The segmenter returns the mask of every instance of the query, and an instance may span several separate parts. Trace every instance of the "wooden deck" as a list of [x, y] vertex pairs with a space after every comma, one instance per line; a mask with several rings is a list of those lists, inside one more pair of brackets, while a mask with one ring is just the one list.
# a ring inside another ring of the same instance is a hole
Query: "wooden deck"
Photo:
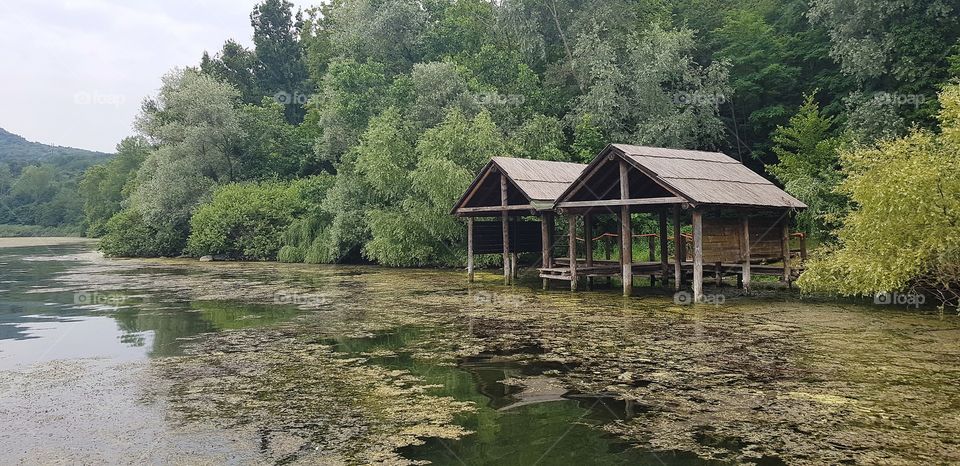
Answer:
[[[605, 277], [620, 276], [622, 271], [619, 263], [614, 261], [594, 261], [589, 267], [586, 262], [577, 260], [576, 277]], [[571, 281], [569, 260], [556, 258], [554, 267], [544, 268], [537, 268], [540, 278], [562, 281]], [[658, 260], [632, 263], [632, 271], [634, 276], [654, 276], [659, 278], [662, 273], [662, 264]], [[750, 268], [751, 274], [783, 276], [783, 265], [759, 264], [751, 264]], [[720, 276], [733, 276], [741, 273], [743, 265], [738, 263], [720, 263], [719, 268]], [[715, 264], [703, 264], [703, 270], [705, 275], [716, 277], [719, 267]], [[681, 269], [685, 276], [693, 273], [693, 262], [681, 262]], [[674, 261], [668, 261], [667, 278], [671, 279], [674, 275]], [[799, 276], [803, 269], [795, 266], [791, 266], [791, 275], [794, 279]]]

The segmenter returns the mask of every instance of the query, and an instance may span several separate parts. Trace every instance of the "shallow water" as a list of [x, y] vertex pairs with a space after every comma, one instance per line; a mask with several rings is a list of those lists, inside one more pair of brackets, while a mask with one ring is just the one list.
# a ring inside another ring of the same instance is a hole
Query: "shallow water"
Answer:
[[0, 423], [0, 461], [62, 462], [395, 463], [429, 461], [439, 464], [625, 464], [889, 462], [960, 462], [960, 320], [928, 310], [806, 300], [778, 289], [745, 299], [729, 288], [712, 291], [729, 295], [722, 306], [678, 306], [662, 291], [624, 300], [613, 290], [576, 294], [538, 290], [538, 283], [504, 288], [495, 273], [479, 274], [480, 282], [468, 286], [461, 272], [255, 263], [202, 263], [184, 260], [105, 260], [86, 244], [0, 248]]

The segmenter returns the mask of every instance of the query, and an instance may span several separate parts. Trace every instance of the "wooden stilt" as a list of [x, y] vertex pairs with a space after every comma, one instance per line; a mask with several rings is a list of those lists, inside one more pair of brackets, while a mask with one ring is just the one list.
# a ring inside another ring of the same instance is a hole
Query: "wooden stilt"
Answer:
[[474, 219], [468, 216], [467, 221], [468, 228], [467, 247], [468, 251], [467, 264], [468, 282], [474, 282]]
[[749, 218], [745, 216], [741, 219], [742, 240], [741, 241], [742, 253], [741, 253], [743, 262], [742, 269], [742, 286], [745, 291], [749, 293], [751, 286], [751, 242], [749, 228]]
[[660, 209], [658, 213], [659, 219], [659, 247], [661, 267], [661, 286], [666, 287], [670, 284], [668, 278], [669, 272], [668, 255], [669, 257], [668, 247], [667, 213], [665, 209]]
[[518, 254], [515, 252], [511, 252], [510, 256], [511, 262], [511, 280], [514, 281], [518, 278]]
[[[542, 250], [541, 267], [547, 268], [551, 266], [552, 259], [551, 261], [552, 250], [550, 225], [551, 223], [548, 217], [553, 214], [549, 212], [545, 212], [540, 216], [541, 226], [541, 242]], [[549, 289], [549, 279], [544, 278], [542, 281], [542, 286], [544, 290]]]
[[804, 232], [799, 238], [800, 251], [800, 255], [801, 261], [806, 262], [807, 258], [807, 254], [806, 235]]
[[[621, 258], [623, 295], [629, 297], [632, 293], [632, 234], [631, 215], [628, 205], [621, 206], [620, 218]], [[629, 199], [630, 193], [627, 161], [619, 159], [619, 179], [621, 200]]]
[[[648, 261], [653, 262], [656, 260], [656, 252], [655, 254], [656, 246], [656, 239], [652, 236], [647, 236], [648, 257]], [[652, 287], [656, 285], [656, 275], [654, 274], [649, 275], [650, 286]]]
[[512, 275], [511, 270], [510, 245], [509, 228], [509, 220], [507, 208], [508, 202], [508, 188], [506, 175], [501, 172], [500, 178], [502, 217], [501, 215], [502, 231], [503, 254], [504, 280], [504, 284], [510, 284]]
[[787, 219], [783, 219], [782, 234], [783, 266], [783, 280], [790, 286], [792, 283], [789, 240], [789, 226]]
[[[586, 267], [593, 267], [593, 234], [592, 215], [588, 213], [584, 215], [584, 234]], [[587, 289], [592, 289], [592, 277], [587, 276], [586, 281], [587, 285]]]
[[693, 261], [694, 265], [693, 269], [693, 299], [695, 303], [700, 303], [704, 301], [703, 286], [703, 257], [702, 218], [702, 213], [698, 210], [694, 210], [692, 214], [694, 253]]
[[577, 269], [576, 242], [576, 215], [571, 214], [568, 219], [569, 258], [570, 264], [570, 287], [571, 291], [577, 291]]
[[679, 291], [681, 286], [682, 278], [682, 261], [683, 259], [681, 255], [683, 249], [681, 244], [682, 240], [681, 234], [680, 215], [680, 206], [676, 204], [673, 208], [673, 229], [675, 248], [674, 270], [675, 290]]

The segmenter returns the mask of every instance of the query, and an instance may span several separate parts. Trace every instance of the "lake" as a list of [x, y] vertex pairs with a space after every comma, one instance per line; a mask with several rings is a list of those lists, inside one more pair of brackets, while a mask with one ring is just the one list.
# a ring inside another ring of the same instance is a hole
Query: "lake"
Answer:
[[479, 274], [475, 284], [456, 270], [401, 270], [367, 266], [332, 266], [103, 258], [89, 241], [14, 242], [0, 238], [0, 290], [0, 460], [4, 463], [289, 463], [580, 464], [663, 464], [946, 463], [960, 460], [960, 317], [933, 309], [804, 298], [773, 286], [744, 298], [732, 286], [709, 291], [725, 296], [720, 305], [676, 305], [671, 293], [638, 289], [640, 297], [621, 298], [617, 286], [590, 292], [542, 291], [534, 278], [507, 288], [497, 270]]

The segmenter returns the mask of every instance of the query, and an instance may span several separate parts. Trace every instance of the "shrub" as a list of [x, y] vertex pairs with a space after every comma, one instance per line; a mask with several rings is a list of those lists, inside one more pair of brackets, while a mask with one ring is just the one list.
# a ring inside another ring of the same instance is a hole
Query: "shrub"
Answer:
[[306, 180], [289, 183], [277, 182], [245, 183], [235, 183], [222, 186], [216, 190], [211, 201], [200, 206], [191, 219], [191, 232], [187, 245], [186, 253], [197, 256], [219, 254], [239, 259], [274, 260], [283, 243], [282, 232], [306, 209], [300, 194], [303, 184], [310, 182]]
[[184, 235], [182, 231], [168, 226], [160, 227], [148, 224], [144, 220], [142, 214], [132, 209], [126, 209], [115, 214], [108, 220], [105, 226], [105, 232], [99, 244], [100, 249], [106, 256], [141, 257], [170, 256], [179, 254], [184, 245], [183, 239]]
[[306, 254], [303, 249], [295, 246], [285, 245], [279, 251], [277, 255], [278, 262], [293, 263], [300, 263], [304, 262], [305, 256]]

